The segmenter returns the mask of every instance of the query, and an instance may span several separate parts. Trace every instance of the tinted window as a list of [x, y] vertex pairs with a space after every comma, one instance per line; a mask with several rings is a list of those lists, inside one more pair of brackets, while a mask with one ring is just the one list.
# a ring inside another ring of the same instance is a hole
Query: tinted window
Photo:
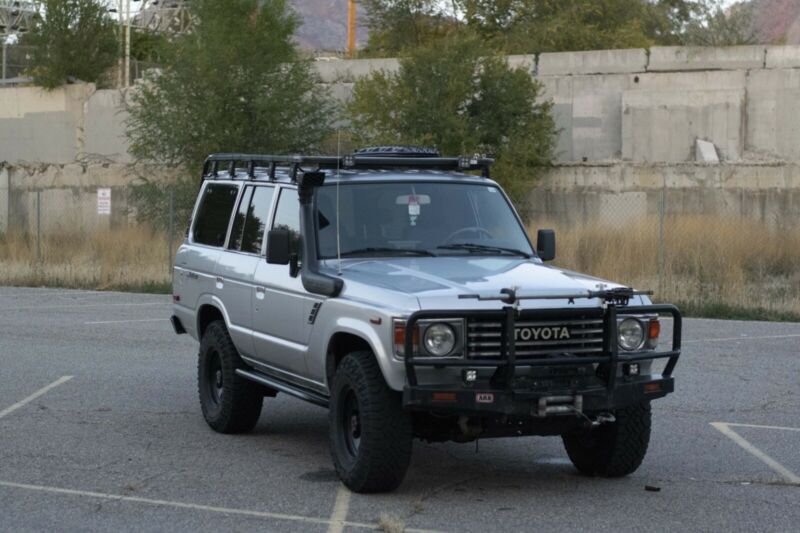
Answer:
[[241, 251], [259, 254], [261, 253], [263, 239], [267, 221], [270, 213], [274, 191], [273, 187], [256, 187], [251, 200], [244, 224], [241, 246]]
[[242, 196], [236, 215], [235, 215], [229, 244], [229, 248], [235, 250], [239, 250], [241, 245], [245, 221], [252, 197], [253, 187], [247, 186]]
[[228, 227], [238, 192], [238, 186], [230, 184], [208, 184], [205, 188], [195, 221], [193, 236], [195, 242], [212, 246], [223, 246], [226, 238]]
[[[390, 183], [343, 183], [338, 192], [339, 239], [342, 255], [366, 255], [372, 249], [380, 249], [379, 253], [391, 255], [396, 248], [398, 255], [417, 251], [441, 255], [470, 253], [505, 254], [510, 252], [487, 249], [492, 247], [518, 250], [526, 254], [533, 253], [524, 231], [500, 189], [495, 186], [459, 183]], [[321, 187], [317, 192], [317, 228], [320, 254], [322, 258], [337, 257], [337, 191], [334, 185]]]
[[300, 255], [300, 212], [297, 190], [283, 189], [280, 195], [278, 206], [273, 225], [273, 229], [286, 229], [290, 231], [291, 235], [291, 251]]

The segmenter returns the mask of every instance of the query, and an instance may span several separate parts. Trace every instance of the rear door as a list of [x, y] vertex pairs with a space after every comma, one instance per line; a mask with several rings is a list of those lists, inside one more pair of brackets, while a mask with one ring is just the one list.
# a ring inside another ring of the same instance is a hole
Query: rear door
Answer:
[[255, 288], [253, 277], [259, 261], [262, 256], [266, 230], [272, 209], [275, 189], [270, 185], [246, 185], [241, 194], [238, 207], [234, 216], [226, 250], [222, 252], [216, 266], [215, 293], [223, 302], [229, 316], [231, 335], [236, 345], [244, 355], [253, 356], [255, 352], [252, 336], [252, 308]]
[[239, 193], [239, 184], [225, 183], [205, 182], [186, 244], [181, 247], [176, 255], [174, 295], [180, 300], [176, 301], [182, 321], [188, 321], [187, 326], [194, 331], [192, 321], [197, 310], [199, 299], [205, 294], [213, 294], [215, 287], [215, 269], [226, 241], [233, 210]]

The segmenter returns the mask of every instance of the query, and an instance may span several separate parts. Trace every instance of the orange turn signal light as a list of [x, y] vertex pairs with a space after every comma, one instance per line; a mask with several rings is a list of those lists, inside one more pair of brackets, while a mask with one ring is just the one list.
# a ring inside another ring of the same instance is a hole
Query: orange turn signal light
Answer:
[[661, 329], [659, 320], [657, 318], [649, 320], [648, 339], [657, 339], [660, 334], [660, 329]]
[[[403, 354], [405, 350], [405, 338], [406, 326], [405, 322], [394, 321], [394, 343], [397, 354]], [[413, 328], [412, 337], [412, 344], [415, 354], [419, 343], [419, 328], [415, 325]]]

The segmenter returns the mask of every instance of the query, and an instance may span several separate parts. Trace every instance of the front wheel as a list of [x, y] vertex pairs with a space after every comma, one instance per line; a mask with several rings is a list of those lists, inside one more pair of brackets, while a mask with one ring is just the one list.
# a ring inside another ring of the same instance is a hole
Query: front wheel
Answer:
[[329, 423], [331, 453], [336, 470], [343, 483], [352, 491], [362, 493], [384, 492], [396, 489], [401, 483], [409, 466], [412, 448], [412, 425], [410, 415], [402, 409], [401, 395], [387, 386], [373, 353], [367, 352], [354, 352], [344, 358], [337, 369], [332, 386]]
[[650, 403], [646, 401], [615, 410], [615, 422], [607, 423], [593, 430], [578, 430], [562, 436], [565, 448], [571, 461], [578, 471], [586, 475], [597, 475], [605, 477], [621, 477], [634, 472], [641, 464], [648, 448], [651, 426], [651, 410]]

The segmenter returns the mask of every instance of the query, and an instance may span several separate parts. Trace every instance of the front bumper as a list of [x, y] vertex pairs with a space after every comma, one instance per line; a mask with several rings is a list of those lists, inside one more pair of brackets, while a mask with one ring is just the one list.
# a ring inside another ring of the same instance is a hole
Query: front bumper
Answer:
[[[501, 311], [469, 311], [461, 314], [468, 318], [489, 316], [503, 322], [503, 338], [500, 358], [483, 359], [469, 358], [434, 361], [429, 358], [413, 358], [413, 329], [418, 321], [454, 316], [452, 311], [422, 311], [412, 314], [406, 322], [405, 366], [408, 383], [403, 392], [403, 402], [406, 409], [452, 414], [491, 415], [499, 414], [541, 417], [609, 411], [646, 400], [660, 398], [674, 391], [672, 373], [680, 355], [682, 320], [679, 310], [671, 305], [624, 306], [608, 305], [603, 311], [603, 353], [590, 356], [561, 354], [550, 357], [517, 358], [514, 343], [505, 339], [513, 339], [519, 311], [510, 305]], [[670, 350], [619, 353], [617, 343], [617, 314], [670, 314], [673, 319], [672, 345]], [[465, 370], [490, 368], [495, 370], [493, 379], [459, 384], [418, 384], [416, 367], [460, 367]], [[567, 388], [562, 385], [529, 387], [524, 379], [517, 379], [519, 368], [583, 368], [598, 369], [597, 375], [573, 380]], [[623, 365], [660, 359], [668, 360], [662, 374], [636, 376], [623, 374], [620, 370]], [[525, 318], [538, 316], [545, 319], [553, 310], [525, 311]]]

